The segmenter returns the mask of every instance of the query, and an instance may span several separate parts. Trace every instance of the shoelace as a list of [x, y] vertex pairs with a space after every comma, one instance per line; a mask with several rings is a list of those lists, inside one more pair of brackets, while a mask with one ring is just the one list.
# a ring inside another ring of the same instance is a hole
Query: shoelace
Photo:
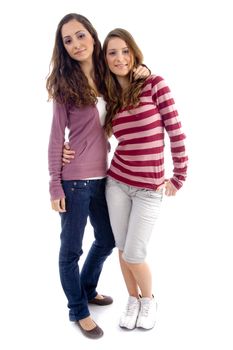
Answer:
[[147, 317], [149, 312], [150, 306], [150, 304], [148, 303], [144, 304], [141, 304], [141, 307], [140, 312], [141, 316]]
[[126, 307], [126, 311], [125, 311], [127, 316], [131, 316], [134, 315], [135, 312], [137, 307], [137, 303], [130, 303], [129, 304], [128, 303]]

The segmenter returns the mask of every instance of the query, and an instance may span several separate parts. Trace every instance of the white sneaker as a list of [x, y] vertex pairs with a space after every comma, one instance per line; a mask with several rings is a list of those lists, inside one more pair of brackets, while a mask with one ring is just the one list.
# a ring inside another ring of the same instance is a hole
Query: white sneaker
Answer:
[[121, 316], [119, 324], [120, 326], [121, 327], [129, 329], [133, 329], [136, 327], [136, 323], [140, 307], [140, 303], [138, 299], [136, 297], [130, 296], [129, 296], [127, 305], [125, 310]]
[[152, 298], [144, 297], [140, 299], [140, 309], [136, 325], [137, 328], [150, 329], [152, 329], [154, 326], [156, 322], [157, 303], [156, 302], [154, 298]]

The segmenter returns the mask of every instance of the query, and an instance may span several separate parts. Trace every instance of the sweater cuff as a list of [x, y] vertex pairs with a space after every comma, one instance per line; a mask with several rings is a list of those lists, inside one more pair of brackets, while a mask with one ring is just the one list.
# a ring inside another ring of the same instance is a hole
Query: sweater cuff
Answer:
[[183, 183], [175, 177], [172, 177], [170, 180], [170, 181], [174, 186], [178, 191], [183, 185]]
[[57, 184], [52, 181], [50, 183], [50, 199], [53, 200], [64, 198], [65, 198], [65, 194], [61, 185], [62, 184]]

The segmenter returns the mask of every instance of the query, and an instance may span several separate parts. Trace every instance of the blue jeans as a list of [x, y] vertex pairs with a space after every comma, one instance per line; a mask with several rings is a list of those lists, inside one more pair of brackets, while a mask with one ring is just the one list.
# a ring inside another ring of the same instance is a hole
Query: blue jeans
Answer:
[[[95, 297], [97, 294], [96, 288], [104, 262], [111, 253], [115, 243], [109, 219], [108, 211], [105, 196], [105, 187], [106, 179], [98, 179], [96, 180], [81, 180], [63, 181], [63, 187], [66, 198], [66, 213], [60, 213], [62, 230], [60, 235], [61, 241], [59, 257], [59, 268], [61, 283], [64, 291], [68, 300], [69, 316], [70, 320], [74, 321], [82, 319], [90, 315], [88, 308], [88, 301]], [[83, 252], [82, 247], [83, 237], [88, 216], [94, 231], [94, 235], [95, 239], [88, 253], [80, 273], [78, 262]]]

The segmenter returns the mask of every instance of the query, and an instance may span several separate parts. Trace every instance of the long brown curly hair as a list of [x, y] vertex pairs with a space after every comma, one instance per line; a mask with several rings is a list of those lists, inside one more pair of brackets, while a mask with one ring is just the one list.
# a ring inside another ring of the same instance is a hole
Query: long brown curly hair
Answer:
[[86, 105], [94, 105], [97, 101], [96, 95], [92, 88], [89, 86], [88, 81], [80, 66], [79, 62], [71, 58], [67, 52], [64, 46], [61, 33], [62, 26], [72, 20], [75, 20], [82, 24], [94, 39], [93, 63], [94, 71], [94, 81], [99, 93], [105, 96], [106, 92], [104, 81], [104, 75], [105, 67], [102, 48], [96, 30], [87, 18], [79, 14], [71, 13], [62, 18], [58, 25], [55, 36], [55, 42], [50, 65], [50, 72], [47, 78], [46, 86], [48, 93], [48, 98], [49, 100], [53, 99], [58, 101], [58, 102], [78, 107]]
[[[116, 28], [108, 33], [103, 45], [103, 49], [105, 62], [106, 66], [105, 77], [105, 82], [107, 90], [107, 95], [106, 99], [107, 105], [107, 111], [104, 128], [108, 136], [111, 136], [112, 132], [112, 121], [117, 112], [121, 109], [127, 107], [132, 106], [136, 106], [139, 102], [139, 96], [143, 85], [146, 78], [134, 80], [133, 75], [133, 69], [137, 67], [142, 64], [143, 60], [143, 55], [141, 51], [135, 41], [133, 37], [126, 29]], [[128, 89], [123, 91], [116, 77], [110, 70], [107, 63], [106, 56], [108, 44], [111, 39], [116, 37], [122, 39], [126, 44], [129, 49], [131, 55], [132, 63], [132, 68], [129, 74], [129, 81], [130, 83]]]

